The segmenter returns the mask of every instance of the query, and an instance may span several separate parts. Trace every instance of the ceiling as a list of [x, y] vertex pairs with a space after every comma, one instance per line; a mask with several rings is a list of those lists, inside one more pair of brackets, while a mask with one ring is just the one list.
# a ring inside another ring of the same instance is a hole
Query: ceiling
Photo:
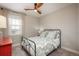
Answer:
[[40, 8], [40, 9], [42, 13], [41, 15], [32, 10], [30, 11], [26, 11], [23, 9], [29, 9], [27, 8], [32, 9], [34, 8], [34, 4], [32, 3], [0, 3], [0, 6], [4, 7], [11, 10], [18, 12], [25, 13], [28, 15], [38, 17], [48, 14], [57, 10], [66, 6], [70, 5], [72, 3], [44, 3]]

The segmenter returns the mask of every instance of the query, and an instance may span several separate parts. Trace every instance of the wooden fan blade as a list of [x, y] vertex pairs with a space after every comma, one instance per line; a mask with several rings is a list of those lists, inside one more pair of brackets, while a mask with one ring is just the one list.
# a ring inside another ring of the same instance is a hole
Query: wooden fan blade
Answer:
[[27, 10], [35, 10], [33, 9], [24, 9]]
[[43, 4], [44, 3], [37, 3], [37, 8], [41, 7]]
[[37, 11], [40, 15], [41, 13], [42, 12], [37, 10]]
[[43, 3], [35, 3], [34, 6], [35, 9], [37, 9], [43, 5]]
[[38, 3], [34, 3], [34, 9], [38, 9], [36, 8], [37, 4]]

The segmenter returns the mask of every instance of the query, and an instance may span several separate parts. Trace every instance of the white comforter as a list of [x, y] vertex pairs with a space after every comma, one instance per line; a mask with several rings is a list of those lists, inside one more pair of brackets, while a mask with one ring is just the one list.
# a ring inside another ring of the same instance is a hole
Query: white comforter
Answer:
[[[44, 56], [48, 54], [50, 52], [58, 47], [60, 42], [59, 43], [59, 39], [52, 39], [40, 37], [30, 37], [29, 39], [35, 42], [36, 44], [36, 55], [39, 56]], [[24, 48], [27, 49], [30, 53], [32, 55], [34, 55], [34, 50], [32, 48], [26, 47], [28, 48]], [[34, 47], [33, 43], [31, 43], [30, 41], [31, 47], [35, 48]], [[22, 45], [25, 46], [27, 44], [25, 43]]]

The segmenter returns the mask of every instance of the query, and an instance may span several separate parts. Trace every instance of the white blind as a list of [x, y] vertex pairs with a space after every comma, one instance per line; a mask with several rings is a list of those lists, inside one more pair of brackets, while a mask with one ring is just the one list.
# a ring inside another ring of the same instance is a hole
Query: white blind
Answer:
[[15, 14], [14, 13], [10, 13], [8, 16], [8, 25], [9, 31], [9, 35], [21, 35], [22, 33], [22, 19], [21, 15]]

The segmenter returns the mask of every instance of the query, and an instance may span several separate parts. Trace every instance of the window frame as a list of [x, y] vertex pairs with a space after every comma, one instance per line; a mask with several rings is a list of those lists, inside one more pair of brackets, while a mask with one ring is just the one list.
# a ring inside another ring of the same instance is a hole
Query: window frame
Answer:
[[[8, 32], [9, 32], [9, 35], [22, 35], [22, 17], [14, 14], [10, 14], [8, 15], [8, 29], [10, 30]], [[16, 24], [16, 21], [15, 24], [11, 24], [10, 22], [11, 22], [10, 20], [15, 20], [15, 19], [18, 20], [21, 23], [18, 25]], [[18, 29], [16, 28], [15, 29], [12, 29], [11, 27], [14, 26], [14, 27], [18, 27]], [[12, 33], [13, 30], [15, 31], [16, 30], [17, 30], [16, 33]], [[13, 16], [13, 17], [10, 17], [10, 15]], [[16, 18], [17, 16], [18, 18]], [[15, 17], [13, 18], [13, 17]]]

